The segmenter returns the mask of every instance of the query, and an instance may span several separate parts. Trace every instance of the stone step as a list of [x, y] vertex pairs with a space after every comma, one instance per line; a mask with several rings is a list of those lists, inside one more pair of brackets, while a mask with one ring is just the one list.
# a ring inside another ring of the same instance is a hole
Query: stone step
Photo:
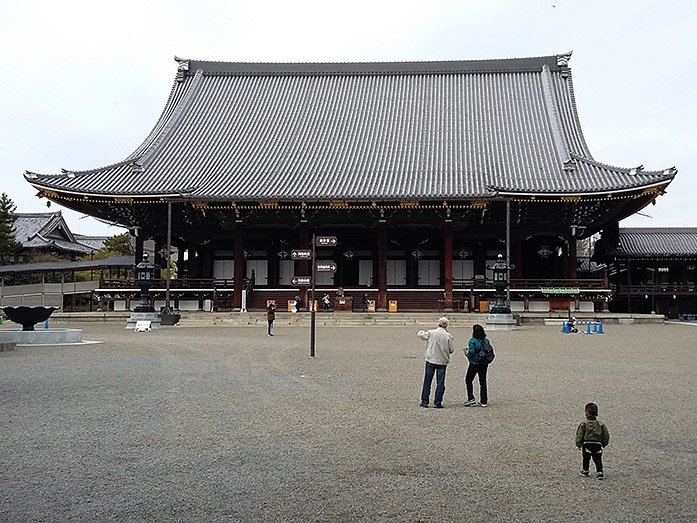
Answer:
[[[420, 327], [435, 326], [441, 314], [437, 313], [346, 313], [317, 313], [315, 321], [317, 326], [394, 326], [411, 325]], [[252, 326], [267, 325], [266, 313], [197, 313], [183, 314], [178, 326]], [[312, 316], [308, 313], [276, 313], [275, 325], [310, 326]], [[486, 322], [487, 315], [469, 314], [465, 315], [454, 315], [449, 318], [451, 325], [457, 327], [470, 326], [476, 323]]]

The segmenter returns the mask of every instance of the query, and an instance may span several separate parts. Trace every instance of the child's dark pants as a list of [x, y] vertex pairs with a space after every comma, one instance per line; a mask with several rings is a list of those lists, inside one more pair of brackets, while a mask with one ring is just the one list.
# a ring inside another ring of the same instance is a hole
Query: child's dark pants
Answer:
[[583, 457], [583, 462], [582, 467], [584, 471], [588, 471], [591, 458], [593, 459], [597, 472], [603, 472], [602, 455], [602, 446], [600, 442], [588, 441], [583, 443], [582, 449]]

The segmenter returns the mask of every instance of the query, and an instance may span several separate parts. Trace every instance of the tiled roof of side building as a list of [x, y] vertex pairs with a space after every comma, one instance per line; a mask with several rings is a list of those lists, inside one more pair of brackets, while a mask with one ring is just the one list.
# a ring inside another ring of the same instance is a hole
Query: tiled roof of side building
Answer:
[[14, 224], [14, 231], [16, 239], [22, 244], [23, 248], [56, 248], [70, 252], [85, 253], [90, 252], [90, 248], [78, 242], [71, 232], [62, 216], [61, 211], [44, 213], [16, 213], [17, 218]]
[[52, 228], [59, 224], [62, 219], [62, 215], [60, 211], [55, 212], [43, 213], [16, 213], [16, 219], [14, 223], [14, 227], [15, 238], [20, 242], [24, 244], [37, 234]]
[[691, 257], [697, 257], [697, 228], [620, 228], [619, 235], [621, 253], [625, 255], [660, 257], [680, 256]]
[[248, 64], [182, 60], [167, 104], [150, 135], [124, 161], [101, 168], [48, 175], [26, 172], [25, 178], [37, 188], [81, 194], [122, 197], [182, 195], [200, 200], [323, 200], [468, 199], [520, 193], [546, 194], [619, 192], [670, 183], [676, 169], [649, 171], [613, 167], [596, 162], [586, 146], [576, 109], [567, 55], [531, 58], [442, 62], [315, 64]]

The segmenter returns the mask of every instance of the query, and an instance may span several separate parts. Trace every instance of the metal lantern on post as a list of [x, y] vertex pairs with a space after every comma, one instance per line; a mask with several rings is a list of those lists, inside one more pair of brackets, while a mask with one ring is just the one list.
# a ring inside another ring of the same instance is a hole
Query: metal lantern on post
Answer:
[[142, 261], [135, 266], [136, 272], [136, 283], [140, 288], [140, 303], [135, 307], [134, 312], [155, 312], [155, 310], [150, 304], [149, 297], [150, 299], [149, 290], [153, 285], [153, 275], [155, 267], [148, 259], [148, 254], [144, 252]]
[[496, 261], [493, 266], [488, 266], [487, 268], [493, 271], [493, 281], [495, 289], [495, 294], [496, 300], [495, 304], [491, 307], [490, 312], [494, 314], [511, 314], [511, 310], [506, 301], [506, 290], [508, 286], [508, 272], [514, 267], [508, 265], [504, 260], [502, 254], [499, 254]]

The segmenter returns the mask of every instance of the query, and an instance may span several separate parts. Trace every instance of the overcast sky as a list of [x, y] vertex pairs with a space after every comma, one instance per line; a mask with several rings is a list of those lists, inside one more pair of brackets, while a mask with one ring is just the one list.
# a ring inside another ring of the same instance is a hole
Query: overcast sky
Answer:
[[[125, 159], [149, 133], [165, 104], [177, 71], [174, 56], [200, 60], [286, 62], [456, 60], [551, 55], [574, 50], [571, 62], [577, 105], [585, 137], [595, 160], [627, 168], [643, 164], [648, 171], [676, 166], [680, 173], [656, 205], [623, 222], [623, 226], [697, 226], [695, 207], [697, 192], [697, 110], [694, 102], [697, 83], [697, 2], [690, 0], [671, 1], [553, 0], [398, 0], [355, 0], [351, 2], [234, 0], [139, 1], [1, 0], [0, 5], [0, 46], [4, 55], [0, 76], [0, 192], [6, 192], [22, 212], [46, 212], [46, 200], [39, 199], [22, 175], [25, 170], [44, 173], [95, 168]], [[115, 235], [122, 231], [54, 205], [49, 210], [62, 209], [73, 233]]]

